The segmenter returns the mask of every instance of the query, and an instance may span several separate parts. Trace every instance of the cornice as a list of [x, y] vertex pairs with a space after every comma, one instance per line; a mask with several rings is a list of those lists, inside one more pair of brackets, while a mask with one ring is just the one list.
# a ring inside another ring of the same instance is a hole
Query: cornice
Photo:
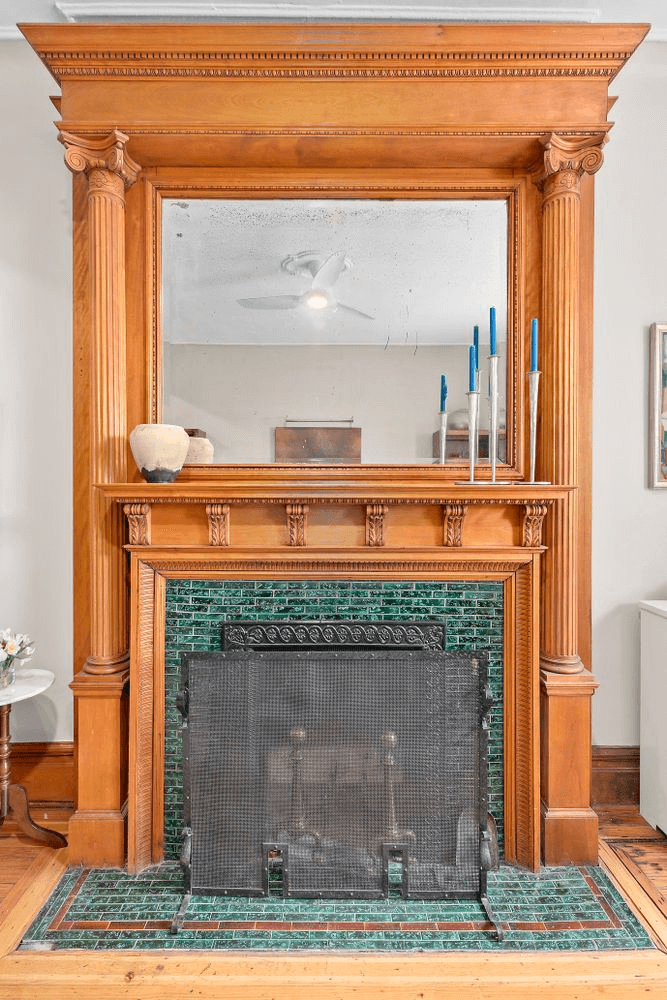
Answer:
[[610, 26], [563, 25], [557, 36], [544, 25], [399, 24], [309, 24], [281, 25], [223, 24], [211, 25], [107, 25], [24, 25], [21, 29], [57, 80], [90, 78], [313, 79], [346, 79], [459, 78], [478, 79], [545, 77], [612, 79], [634, 50], [649, 26], [633, 25]]

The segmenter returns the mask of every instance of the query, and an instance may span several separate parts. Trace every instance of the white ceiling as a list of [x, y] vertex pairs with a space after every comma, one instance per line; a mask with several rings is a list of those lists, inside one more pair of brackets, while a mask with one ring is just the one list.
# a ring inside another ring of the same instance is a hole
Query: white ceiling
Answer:
[[[503, 201], [300, 200], [165, 200], [163, 211], [163, 327], [165, 339], [172, 343], [228, 344], [341, 344], [420, 347], [471, 342], [473, 325], [480, 325], [482, 343], [488, 343], [489, 306], [497, 307], [499, 341], [506, 340], [507, 208]], [[337, 301], [374, 318], [368, 319], [337, 308], [317, 311], [304, 306], [280, 309], [244, 308], [238, 299], [299, 296], [311, 289], [311, 275], [287, 273], [280, 264], [289, 256], [309, 251], [321, 258], [343, 251], [353, 265], [342, 273], [331, 289]]]
[[127, 22], [141, 20], [156, 21], [202, 20], [210, 22], [236, 20], [368, 20], [503, 21], [646, 22], [654, 25], [650, 38], [667, 41], [667, 3], [663, 0], [531, 0], [523, 5], [502, 0], [486, 0], [480, 3], [448, 3], [439, 0], [295, 0], [138, 0], [0, 0], [0, 38], [20, 37], [16, 27], [17, 22], [113, 21]]

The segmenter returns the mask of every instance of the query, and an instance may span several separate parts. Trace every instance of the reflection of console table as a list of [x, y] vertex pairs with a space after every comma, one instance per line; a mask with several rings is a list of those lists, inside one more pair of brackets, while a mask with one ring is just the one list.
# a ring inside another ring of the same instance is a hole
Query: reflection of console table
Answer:
[[[467, 428], [447, 430], [447, 440], [446, 459], [452, 461], [469, 459], [468, 440], [468, 432]], [[488, 430], [483, 429], [479, 430], [479, 459], [488, 459], [489, 454], [488, 443]], [[504, 428], [498, 431], [498, 459], [501, 463], [506, 461], [506, 432]], [[439, 456], [439, 430], [433, 433], [433, 456], [436, 460]]]
[[60, 834], [42, 827], [35, 823], [30, 815], [27, 793], [24, 786], [11, 783], [10, 759], [11, 745], [9, 719], [12, 704], [35, 696], [50, 687], [54, 680], [54, 675], [51, 671], [39, 669], [17, 670], [15, 681], [9, 686], [0, 690], [0, 826], [8, 815], [12, 815], [22, 833], [30, 838], [56, 848], [67, 846], [67, 839]]

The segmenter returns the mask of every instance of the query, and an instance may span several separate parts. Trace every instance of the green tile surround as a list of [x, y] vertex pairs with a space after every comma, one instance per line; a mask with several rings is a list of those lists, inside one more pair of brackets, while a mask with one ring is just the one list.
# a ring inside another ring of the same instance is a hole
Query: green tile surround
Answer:
[[537, 875], [503, 865], [498, 872], [489, 873], [489, 899], [507, 934], [503, 942], [496, 941], [478, 900], [434, 901], [407, 901], [392, 891], [386, 900], [357, 900], [337, 901], [269, 898], [192, 897], [187, 910], [183, 929], [173, 936], [169, 927], [182, 902], [182, 875], [174, 862], [160, 865], [132, 877], [125, 871], [69, 869], [23, 939], [20, 949], [147, 950], [151, 949], [256, 950], [451, 951], [587, 951], [651, 949], [651, 941], [600, 868], [548, 868]]
[[202, 581], [188, 579], [167, 581], [165, 664], [165, 859], [174, 861], [179, 857], [182, 822], [182, 781], [180, 717], [175, 707], [175, 696], [180, 684], [180, 652], [220, 650], [220, 623], [236, 619], [278, 620], [283, 619], [417, 620], [446, 618], [448, 651], [484, 649], [489, 653], [489, 681], [495, 697], [489, 744], [489, 806], [497, 822], [501, 849], [503, 842], [503, 585], [491, 582], [401, 581]]

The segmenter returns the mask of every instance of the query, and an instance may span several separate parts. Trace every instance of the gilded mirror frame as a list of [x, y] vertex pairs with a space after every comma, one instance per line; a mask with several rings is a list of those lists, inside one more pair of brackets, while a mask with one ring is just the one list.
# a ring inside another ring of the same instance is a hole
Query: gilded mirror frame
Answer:
[[[266, 168], [262, 170], [187, 170], [187, 180], [182, 169], [162, 169], [157, 173], [147, 170], [143, 178], [143, 220], [151, 237], [145, 240], [146, 257], [142, 269], [149, 278], [150, 293], [146, 300], [149, 341], [145, 355], [148, 359], [145, 390], [148, 416], [152, 423], [162, 420], [162, 202], [167, 199], [307, 199], [503, 200], [507, 203], [508, 230], [507, 235], [507, 463], [500, 466], [503, 478], [520, 480], [523, 474], [523, 446], [522, 435], [524, 351], [520, 332], [526, 324], [527, 272], [523, 232], [530, 189], [526, 177], [512, 176], [511, 172], [479, 171], [480, 176], [463, 176], [461, 171], [411, 170], [409, 183], [405, 183], [405, 173], [389, 169], [370, 171], [364, 168], [320, 170], [291, 170]], [[444, 466], [413, 463], [361, 464], [377, 471], [384, 469], [412, 469], [450, 480], [467, 475], [467, 460], [451, 460]], [[263, 469], [277, 472], [286, 468], [279, 463], [255, 464], [224, 464], [185, 467], [181, 476], [196, 478], [212, 478], [235, 469]], [[479, 468], [480, 479], [486, 478], [490, 473], [483, 463]], [[342, 474], [351, 466], [337, 465], [336, 472]], [[313, 467], [289, 465], [289, 469]]]

